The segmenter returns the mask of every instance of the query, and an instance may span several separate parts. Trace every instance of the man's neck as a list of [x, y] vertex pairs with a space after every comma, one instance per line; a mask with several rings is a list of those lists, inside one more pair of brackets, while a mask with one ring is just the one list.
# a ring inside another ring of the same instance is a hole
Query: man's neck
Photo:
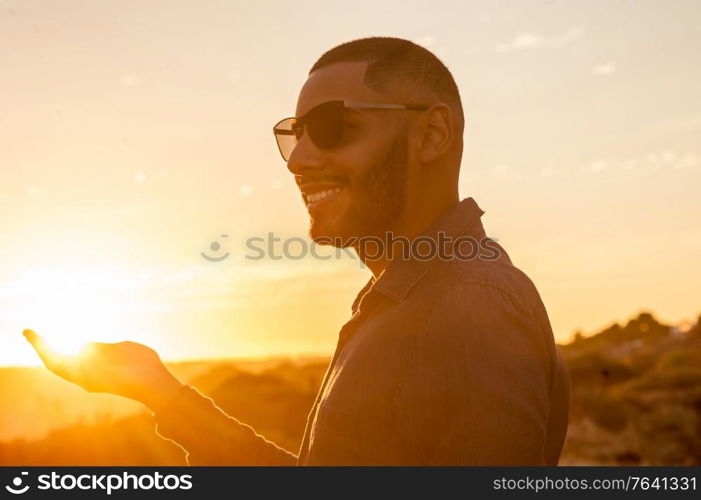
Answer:
[[[398, 229], [387, 229], [387, 235], [391, 231], [395, 241], [394, 247], [391, 252], [386, 248], [379, 249], [375, 248], [367, 249], [367, 255], [359, 244], [353, 247], [356, 253], [361, 260], [371, 271], [376, 280], [394, 259], [404, 258], [405, 253], [405, 242], [410, 242], [433, 226], [440, 218], [454, 208], [459, 202], [459, 198], [456, 193], [455, 197], [450, 197], [443, 203], [434, 206], [430, 211], [426, 210], [409, 219], [405, 224], [400, 224]], [[385, 235], [379, 235], [377, 241], [387, 242]]]
[[362, 255], [356, 247], [356, 252], [365, 265], [369, 268], [372, 273], [374, 278], [377, 279], [384, 270], [389, 264], [389, 259], [384, 256], [376, 259], [369, 259]]

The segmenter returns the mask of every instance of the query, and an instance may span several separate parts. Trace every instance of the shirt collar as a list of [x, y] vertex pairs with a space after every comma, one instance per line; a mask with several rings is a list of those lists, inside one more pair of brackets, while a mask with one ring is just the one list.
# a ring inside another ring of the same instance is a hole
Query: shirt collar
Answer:
[[[398, 259], [391, 262], [378, 278], [371, 277], [357, 296], [352, 306], [352, 310], [355, 315], [364, 299], [373, 289], [396, 301], [401, 301], [415, 284], [438, 262], [437, 258], [426, 260], [417, 260], [412, 257], [408, 260]], [[473, 198], [469, 197], [461, 201], [447, 213], [438, 219], [435, 224], [421, 235], [437, 241], [439, 232], [452, 239], [468, 233], [478, 238], [486, 236], [480, 219], [484, 212], [477, 204]]]

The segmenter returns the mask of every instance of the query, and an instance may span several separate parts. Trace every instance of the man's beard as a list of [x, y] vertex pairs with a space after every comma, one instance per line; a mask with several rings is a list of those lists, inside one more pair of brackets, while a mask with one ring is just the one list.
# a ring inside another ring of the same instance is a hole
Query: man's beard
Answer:
[[310, 230], [310, 235], [313, 239], [324, 238], [332, 238], [334, 247], [348, 247], [360, 238], [377, 237], [384, 239], [385, 233], [391, 229], [402, 214], [405, 205], [408, 149], [408, 135], [405, 128], [398, 135], [380, 160], [370, 167], [354, 185], [352, 202], [339, 225], [332, 230], [334, 234], [316, 234], [313, 221]]

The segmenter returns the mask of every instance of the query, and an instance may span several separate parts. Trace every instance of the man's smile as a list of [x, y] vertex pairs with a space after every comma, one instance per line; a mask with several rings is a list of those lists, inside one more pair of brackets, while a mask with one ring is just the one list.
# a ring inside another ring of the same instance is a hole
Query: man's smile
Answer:
[[305, 203], [310, 213], [314, 215], [312, 212], [318, 213], [321, 208], [325, 207], [341, 196], [343, 191], [347, 189], [348, 183], [346, 179], [340, 176], [327, 174], [328, 175], [322, 175], [298, 177], [298, 185], [300, 189]]
[[325, 200], [332, 199], [339, 193], [341, 192], [342, 188], [336, 187], [337, 188], [323, 190], [310, 193], [306, 197], [308, 207], [315, 205]]

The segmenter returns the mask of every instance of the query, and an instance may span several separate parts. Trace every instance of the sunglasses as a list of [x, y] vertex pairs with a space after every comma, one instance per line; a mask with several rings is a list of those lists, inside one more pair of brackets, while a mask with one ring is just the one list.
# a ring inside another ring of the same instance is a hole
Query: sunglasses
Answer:
[[274, 126], [273, 130], [279, 150], [284, 160], [288, 161], [294, 149], [306, 130], [311, 140], [319, 150], [328, 150], [338, 146], [342, 141], [343, 135], [344, 113], [348, 109], [385, 110], [428, 110], [429, 106], [394, 104], [366, 103], [338, 100], [334, 100], [317, 105], [301, 117], [291, 117], [283, 119]]

